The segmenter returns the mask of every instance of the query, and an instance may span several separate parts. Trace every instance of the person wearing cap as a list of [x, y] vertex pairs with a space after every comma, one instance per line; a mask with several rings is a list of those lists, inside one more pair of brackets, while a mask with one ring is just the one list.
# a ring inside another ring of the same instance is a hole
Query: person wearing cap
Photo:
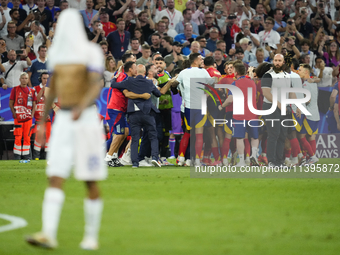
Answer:
[[174, 37], [175, 41], [179, 42], [183, 45], [183, 49], [182, 51], [184, 55], [189, 55], [190, 53], [190, 49], [191, 41], [197, 37], [197, 35], [194, 35], [192, 26], [190, 23], [186, 23], [185, 26], [184, 33], [182, 34], [178, 34], [175, 38]]
[[262, 48], [258, 48], [256, 52], [256, 61], [253, 61], [249, 63], [249, 66], [258, 67], [258, 65], [264, 62], [264, 50]]
[[178, 68], [182, 69], [183, 67], [183, 63], [187, 58], [186, 56], [181, 54], [182, 49], [182, 45], [178, 42], [173, 42], [172, 47], [173, 50], [172, 53], [164, 57], [164, 60], [166, 64], [166, 71], [170, 73], [176, 68]]

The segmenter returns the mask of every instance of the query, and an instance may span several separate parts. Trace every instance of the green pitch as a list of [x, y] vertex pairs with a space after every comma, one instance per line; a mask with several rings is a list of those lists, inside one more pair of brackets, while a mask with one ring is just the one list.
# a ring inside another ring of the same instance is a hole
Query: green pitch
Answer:
[[[18, 255], [23, 254], [70, 254], [161, 255], [165, 254], [174, 255], [217, 255], [222, 254], [253, 255], [281, 255], [340, 254], [340, 179], [190, 179], [189, 168], [179, 167], [149, 168], [141, 168], [133, 170], [129, 167], [109, 169], [110, 174], [108, 180], [100, 183], [105, 204], [100, 235], [100, 249], [95, 252], [82, 251], [78, 247], [83, 235], [83, 198], [85, 194], [84, 185], [72, 178], [65, 183], [66, 198], [58, 232], [59, 249], [51, 252], [29, 246], [24, 241], [24, 235], [41, 230], [41, 207], [44, 190], [47, 182], [44, 171], [45, 161], [34, 161], [28, 164], [22, 164], [12, 161], [0, 161], [0, 213], [22, 217], [28, 222], [28, 227], [0, 233], [0, 254]], [[338, 163], [339, 159], [321, 161], [320, 163]], [[9, 222], [0, 219], [0, 226]]]

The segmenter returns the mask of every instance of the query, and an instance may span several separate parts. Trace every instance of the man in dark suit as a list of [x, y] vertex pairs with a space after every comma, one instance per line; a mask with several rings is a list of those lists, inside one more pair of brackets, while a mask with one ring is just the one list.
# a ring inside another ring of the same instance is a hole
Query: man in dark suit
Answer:
[[[141, 129], [143, 128], [148, 134], [151, 145], [152, 164], [159, 167], [161, 166], [158, 160], [158, 143], [155, 119], [153, 115], [159, 111], [152, 103], [151, 98], [147, 99], [129, 99], [128, 101], [127, 112], [129, 116], [131, 135], [132, 139], [131, 146], [131, 159], [133, 164], [133, 168], [139, 167], [138, 152], [138, 147]], [[111, 88], [126, 89], [135, 93], [153, 93], [157, 97], [161, 96], [160, 90], [155, 86], [151, 80], [145, 79], [145, 66], [139, 64], [137, 69], [135, 62], [129, 61], [124, 66], [125, 71], [137, 72], [137, 76], [134, 78], [130, 77], [122, 82], [116, 83], [116, 76], [111, 82]]]

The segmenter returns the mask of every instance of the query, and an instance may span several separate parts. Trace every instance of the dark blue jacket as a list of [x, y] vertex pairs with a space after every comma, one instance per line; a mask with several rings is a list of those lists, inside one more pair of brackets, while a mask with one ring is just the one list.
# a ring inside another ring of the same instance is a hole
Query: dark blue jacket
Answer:
[[[149, 93], [153, 93], [156, 97], [160, 97], [161, 94], [157, 87], [154, 85], [152, 81], [145, 78], [141, 75], [139, 75], [135, 78], [131, 77], [121, 82], [116, 82], [115, 78], [111, 80], [111, 87], [119, 89], [126, 89], [131, 92], [138, 94]], [[141, 99], [128, 99], [127, 113], [136, 112], [134, 104], [145, 114], [149, 114], [152, 108], [157, 113], [160, 111], [152, 104], [151, 97], [147, 100]]]
[[[107, 41], [109, 45], [109, 50], [113, 56], [116, 60], [120, 60], [123, 54], [128, 50], [128, 46], [130, 41], [130, 34], [128, 31], [124, 31], [125, 34], [123, 44], [122, 44], [120, 35], [119, 34], [118, 30], [115, 31], [110, 33], [109, 34], [107, 37]], [[123, 50], [122, 52], [122, 48], [123, 46]]]

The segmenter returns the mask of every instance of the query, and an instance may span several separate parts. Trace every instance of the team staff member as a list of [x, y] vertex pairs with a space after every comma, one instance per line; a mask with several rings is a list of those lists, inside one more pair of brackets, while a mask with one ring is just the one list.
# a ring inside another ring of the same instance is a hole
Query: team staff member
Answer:
[[[157, 119], [161, 120], [162, 126], [162, 134], [160, 142], [159, 140], [160, 146], [160, 153], [162, 164], [167, 165], [173, 165], [167, 161], [167, 154], [169, 150], [169, 142], [170, 130], [172, 130], [172, 120], [171, 109], [173, 108], [172, 95], [171, 91], [168, 89], [165, 94], [161, 95], [159, 99], [159, 108], [160, 112]], [[170, 74], [165, 70], [166, 64], [163, 57], [156, 57], [155, 60], [155, 64], [157, 68], [158, 74], [158, 79], [159, 87], [162, 88], [168, 83], [171, 78]]]
[[[40, 75], [39, 79], [41, 83], [33, 88], [37, 103], [35, 112], [34, 117], [36, 121], [36, 131], [40, 130], [42, 127], [43, 120], [41, 119], [44, 117], [45, 107], [45, 88], [49, 77], [48, 73], [45, 72]], [[49, 151], [48, 150], [48, 144], [50, 136], [51, 130], [51, 121], [50, 116], [47, 116], [45, 125], [46, 129], [45, 138], [46, 136], [45, 145], [45, 152]], [[33, 159], [39, 159], [40, 157], [41, 145], [38, 140], [38, 136], [36, 135], [35, 137], [33, 155]]]
[[151, 144], [151, 151], [152, 159], [151, 163], [155, 166], [161, 167], [161, 165], [158, 161], [158, 143], [155, 119], [154, 120], [153, 114], [158, 111], [150, 99], [151, 93], [160, 98], [161, 93], [150, 80], [144, 78], [145, 74], [145, 67], [142, 65], [138, 65], [138, 70], [135, 63], [129, 60], [124, 66], [124, 70], [133, 73], [137, 73], [136, 78], [129, 77], [128, 79], [119, 83], [116, 82], [117, 75], [111, 82], [111, 87], [122, 89], [126, 89], [132, 92], [140, 94], [145, 93], [150, 93], [148, 99], [129, 99], [127, 110], [129, 117], [132, 141], [131, 144], [131, 159], [133, 164], [133, 168], [139, 167], [138, 150], [141, 128], [144, 127], [148, 134]]
[[[32, 116], [34, 116], [36, 104], [36, 98], [33, 90], [27, 87], [29, 76], [28, 78], [28, 74], [23, 72], [20, 76], [20, 85], [13, 88], [11, 92], [10, 97], [9, 105], [13, 115], [14, 121], [14, 126], [21, 126], [14, 129], [14, 133], [15, 139], [13, 152], [15, 160], [21, 159], [21, 155], [25, 159], [30, 159], [30, 139], [31, 135], [30, 131], [32, 124]], [[23, 137], [23, 145], [21, 144], [22, 139]]]
[[[281, 116], [281, 88], [291, 88], [291, 82], [290, 75], [284, 71], [284, 58], [282, 54], [277, 54], [274, 56], [273, 65], [274, 63], [273, 69], [264, 74], [261, 80], [261, 85], [264, 97], [263, 110], [267, 110], [271, 108], [273, 100], [272, 89], [277, 87], [277, 107], [275, 111], [270, 115], [266, 116], [269, 121], [266, 121], [266, 125], [268, 134], [267, 143], [267, 157], [269, 162], [267, 166], [272, 167], [284, 165], [284, 146], [288, 128], [281, 125], [281, 121], [276, 121], [272, 122], [271, 119], [275, 119], [284, 120], [286, 116]], [[296, 116], [300, 118], [301, 114], [300, 109], [296, 109]], [[295, 93], [289, 93], [290, 98], [296, 98]]]

